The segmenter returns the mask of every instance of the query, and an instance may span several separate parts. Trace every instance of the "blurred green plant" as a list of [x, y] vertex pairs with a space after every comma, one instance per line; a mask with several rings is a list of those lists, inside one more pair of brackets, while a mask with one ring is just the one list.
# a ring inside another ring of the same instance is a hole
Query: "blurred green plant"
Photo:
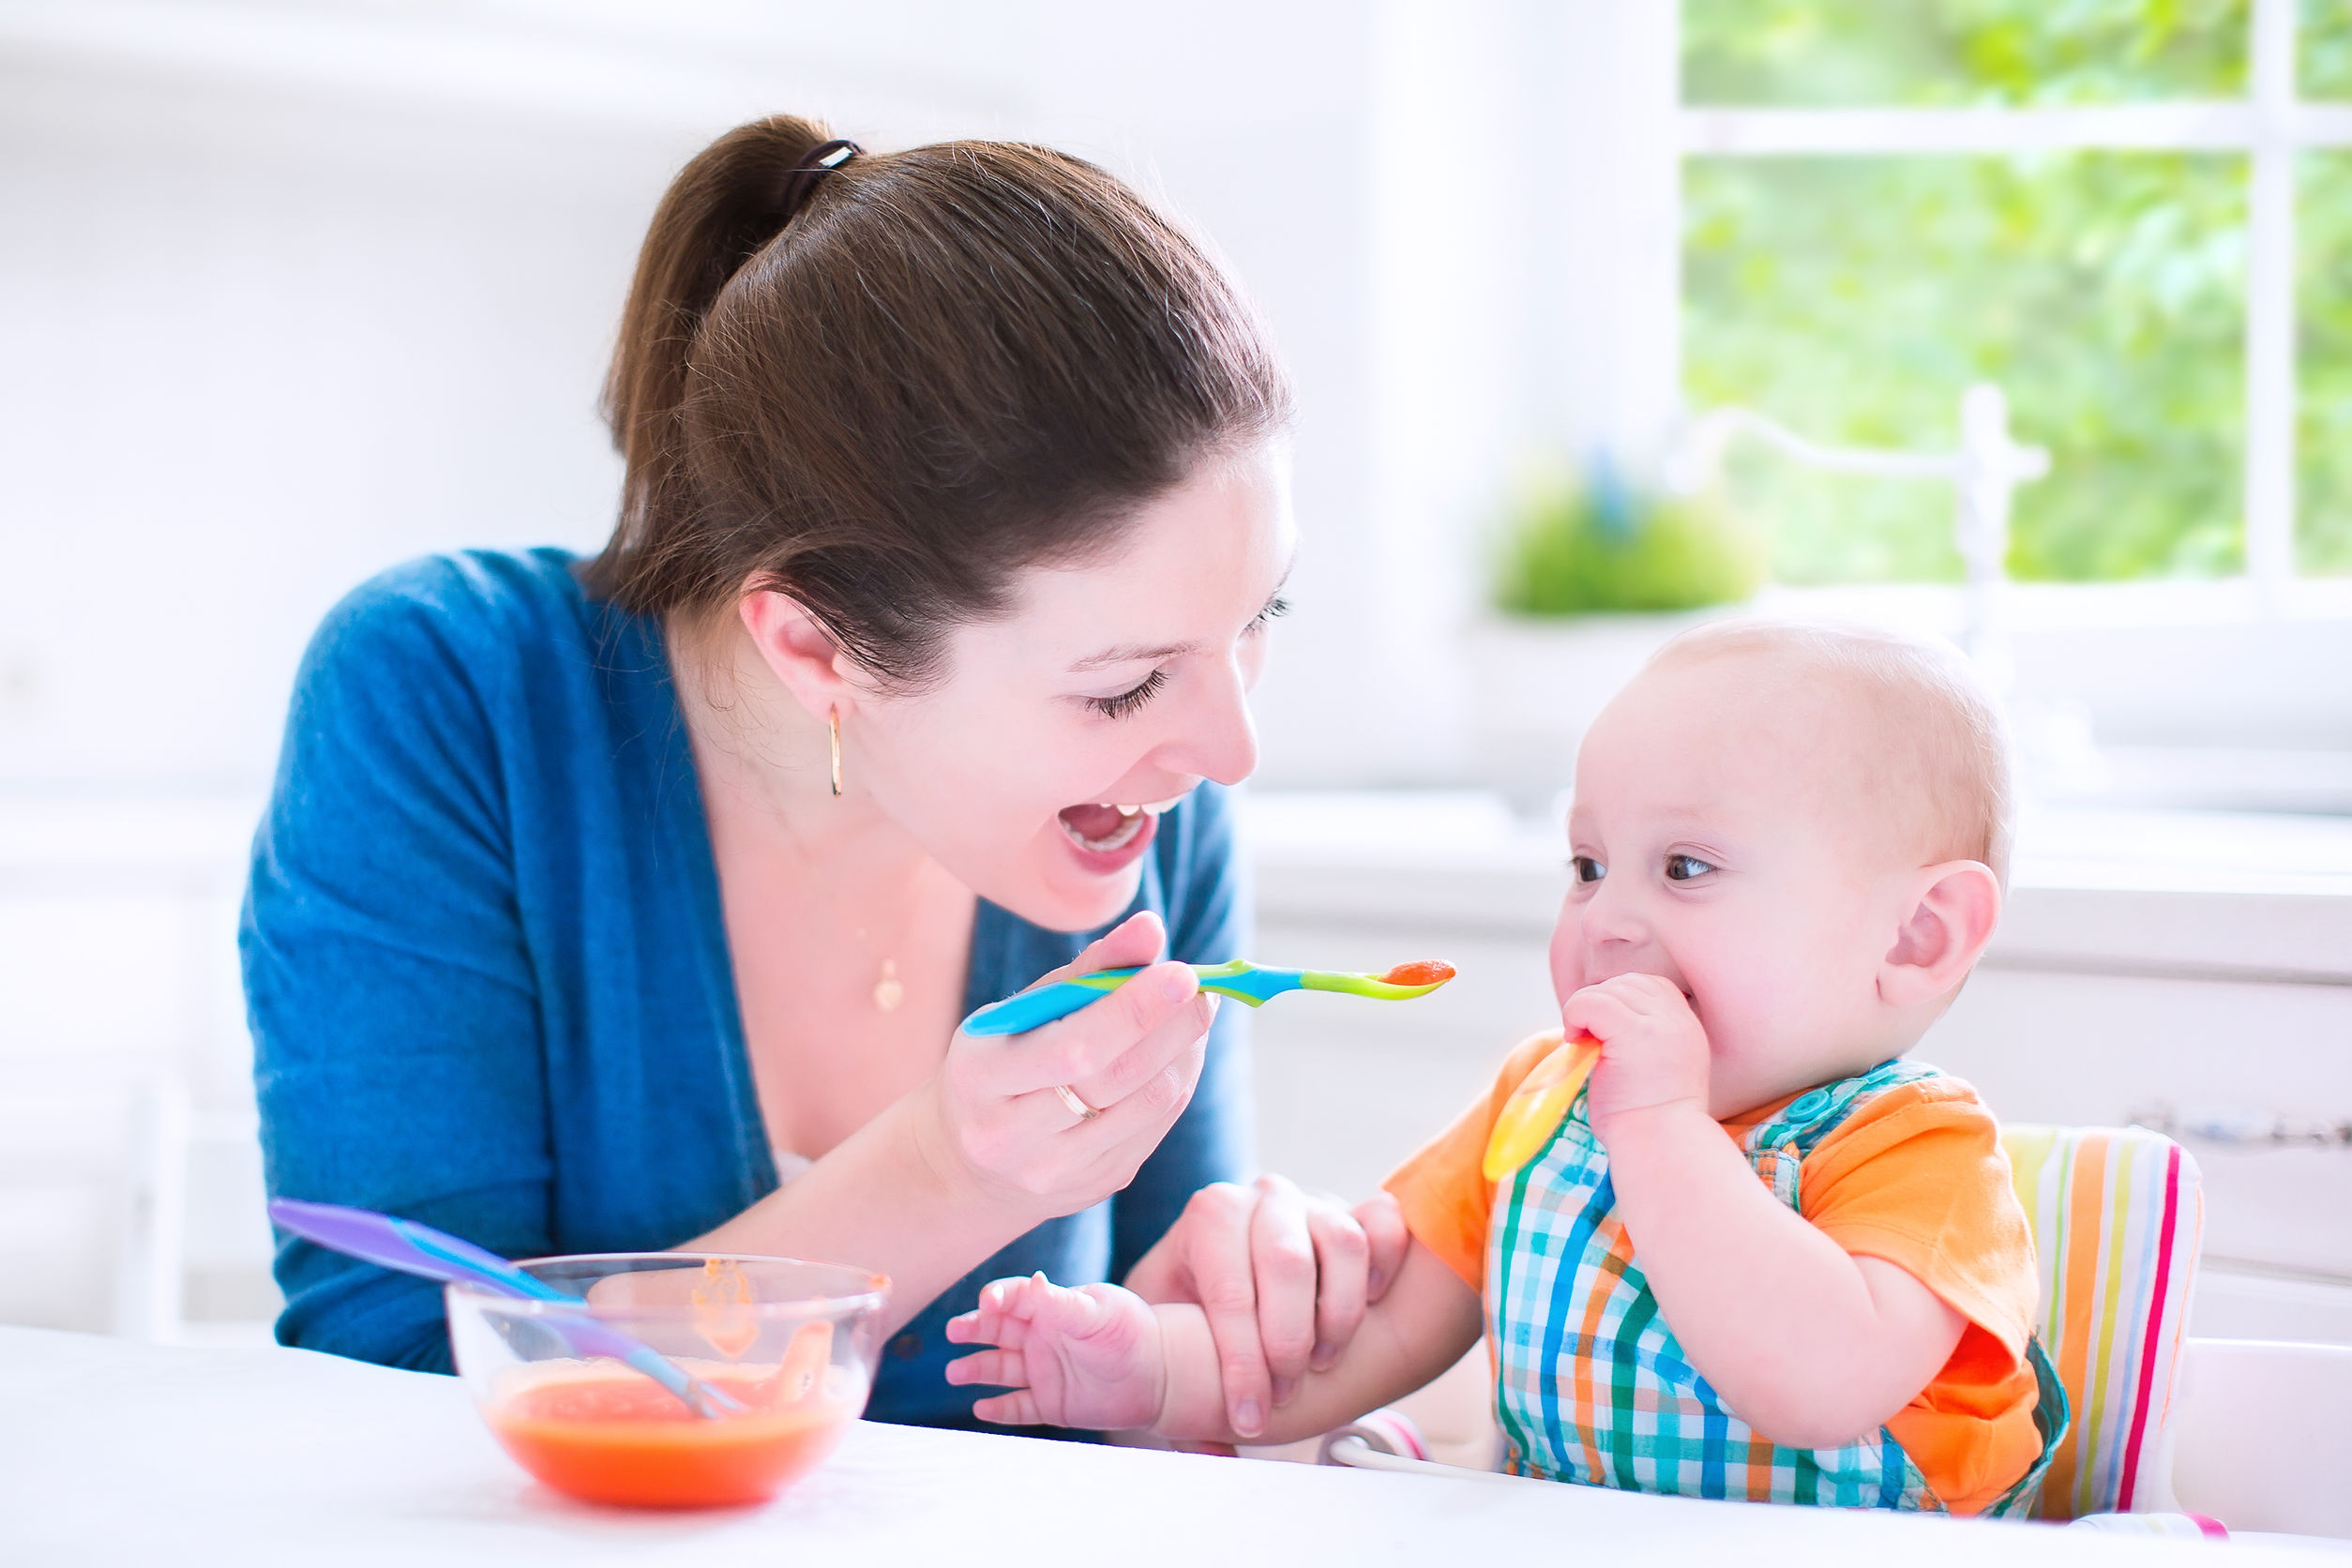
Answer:
[[1492, 592], [1494, 605], [1508, 615], [1556, 617], [1594, 613], [1681, 611], [1742, 600], [1754, 593], [1761, 578], [1761, 559], [1752, 535], [1713, 492], [1672, 500], [1636, 493], [1626, 486], [1611, 465], [1601, 461], [1580, 478], [1564, 463], [1546, 463], [1525, 475], [1507, 512], [1495, 563]]

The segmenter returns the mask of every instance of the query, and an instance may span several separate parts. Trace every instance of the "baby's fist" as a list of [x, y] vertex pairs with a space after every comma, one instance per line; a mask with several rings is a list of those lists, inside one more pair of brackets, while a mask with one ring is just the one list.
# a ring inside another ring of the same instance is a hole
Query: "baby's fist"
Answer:
[[1672, 982], [1653, 974], [1627, 972], [1579, 989], [1562, 1006], [1563, 1026], [1571, 1039], [1581, 1031], [1602, 1042], [1603, 1050], [1591, 1080], [1587, 1111], [1595, 1133], [1607, 1144], [1615, 1125], [1629, 1113], [1665, 1105], [1687, 1102], [1704, 1113], [1709, 1100], [1711, 1061], [1706, 1034], [1683, 992]]
[[1074, 1289], [1053, 1285], [1040, 1273], [1028, 1279], [1001, 1279], [982, 1289], [977, 1309], [950, 1320], [945, 1331], [950, 1342], [996, 1346], [949, 1364], [944, 1372], [950, 1384], [997, 1385], [1013, 1391], [975, 1401], [974, 1413], [983, 1419], [1008, 1425], [1050, 1425], [1106, 1431], [1150, 1426], [1159, 1416], [1165, 1384], [1165, 1366], [1157, 1319], [1141, 1298], [1115, 1286], [1096, 1284]]

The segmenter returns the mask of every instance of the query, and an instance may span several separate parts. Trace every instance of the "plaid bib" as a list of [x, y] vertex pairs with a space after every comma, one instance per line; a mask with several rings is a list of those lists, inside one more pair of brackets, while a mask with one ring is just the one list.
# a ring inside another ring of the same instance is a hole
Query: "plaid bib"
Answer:
[[[1887, 1429], [1836, 1449], [1796, 1450], [1769, 1442], [1734, 1415], [1690, 1363], [1662, 1317], [1616, 1214], [1606, 1154], [1591, 1131], [1581, 1093], [1544, 1153], [1497, 1187], [1486, 1261], [1488, 1332], [1498, 1379], [1497, 1410], [1513, 1472], [1640, 1491], [1723, 1499], [1941, 1512], [1945, 1507]], [[1776, 1198], [1797, 1209], [1801, 1160], [1870, 1097], [1937, 1074], [1937, 1069], [1897, 1059], [1863, 1075], [1809, 1091], [1741, 1138], [1742, 1151]], [[2025, 1513], [2067, 1419], [2065, 1395], [2037, 1341], [2028, 1350], [2041, 1386], [2042, 1457], [1987, 1515]]]

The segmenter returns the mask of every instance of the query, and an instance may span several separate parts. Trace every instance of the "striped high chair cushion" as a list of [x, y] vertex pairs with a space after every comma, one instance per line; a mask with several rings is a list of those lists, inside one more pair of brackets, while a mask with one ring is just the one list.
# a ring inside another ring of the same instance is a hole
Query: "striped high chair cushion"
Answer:
[[2065, 1519], [2100, 1512], [2169, 1508], [2167, 1429], [2202, 1225], [2202, 1188], [2196, 1164], [2177, 1143], [2148, 1129], [2016, 1125], [2002, 1131], [2017, 1193], [2028, 1215], [2037, 1246], [2042, 1293], [2037, 1330], [2072, 1403], [2073, 1426], [2053, 1458], [2035, 1513], [2042, 1518]]

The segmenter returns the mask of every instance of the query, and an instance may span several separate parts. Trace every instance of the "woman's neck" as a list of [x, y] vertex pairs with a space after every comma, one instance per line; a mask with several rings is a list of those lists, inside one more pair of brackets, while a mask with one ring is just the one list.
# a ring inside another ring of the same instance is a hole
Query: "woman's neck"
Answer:
[[672, 675], [713, 830], [754, 835], [766, 854], [789, 854], [808, 875], [832, 882], [890, 885], [931, 867], [929, 855], [851, 778], [840, 797], [833, 795], [827, 718], [810, 714], [778, 683], [738, 622], [731, 616], [697, 626], [673, 616], [666, 629]]

